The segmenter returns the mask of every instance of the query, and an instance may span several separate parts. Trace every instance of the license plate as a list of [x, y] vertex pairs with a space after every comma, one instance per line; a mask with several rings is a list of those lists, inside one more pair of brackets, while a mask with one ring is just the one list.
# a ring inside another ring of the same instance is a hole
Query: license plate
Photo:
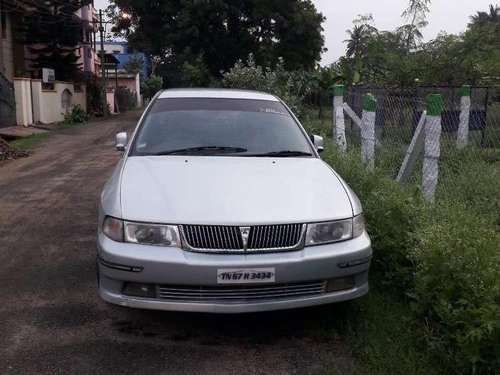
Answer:
[[217, 284], [236, 284], [259, 283], [271, 283], [275, 282], [275, 268], [257, 268], [253, 269], [217, 269]]

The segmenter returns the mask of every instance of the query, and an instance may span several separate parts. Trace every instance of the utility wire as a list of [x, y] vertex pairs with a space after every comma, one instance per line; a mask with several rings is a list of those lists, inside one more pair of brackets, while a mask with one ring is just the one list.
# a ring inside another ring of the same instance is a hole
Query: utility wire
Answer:
[[[16, 11], [23, 14], [31, 16], [35, 13], [39, 13], [38, 16], [43, 17], [56, 17], [60, 15], [70, 18], [77, 17], [75, 13], [69, 14], [60, 10], [56, 13], [50, 11], [43, 8], [38, 4], [24, 0], [24, 1], [7, 0], [3, 0], [3, 2], [15, 8], [9, 9], [9, 13]], [[53, 22], [47, 21], [41, 21], [42, 23], [47, 24], [52, 24], [64, 22], [67, 20], [58, 20]], [[36, 8], [33, 10], [29, 10], [25, 7], [31, 7]], [[91, 22], [89, 21], [80, 19], [79, 21], [84, 22]], [[76, 12], [80, 7], [74, 11]], [[22, 9], [18, 9], [22, 6]]]

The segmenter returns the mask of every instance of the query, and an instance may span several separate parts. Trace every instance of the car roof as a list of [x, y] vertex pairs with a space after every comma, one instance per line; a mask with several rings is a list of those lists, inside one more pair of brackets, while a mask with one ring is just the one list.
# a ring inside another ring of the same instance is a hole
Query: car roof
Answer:
[[199, 89], [169, 89], [162, 91], [158, 97], [158, 99], [178, 98], [210, 98], [233, 99], [237, 99], [260, 100], [278, 102], [279, 100], [273, 95], [266, 93], [256, 91], [228, 89], [207, 89], [201, 88]]

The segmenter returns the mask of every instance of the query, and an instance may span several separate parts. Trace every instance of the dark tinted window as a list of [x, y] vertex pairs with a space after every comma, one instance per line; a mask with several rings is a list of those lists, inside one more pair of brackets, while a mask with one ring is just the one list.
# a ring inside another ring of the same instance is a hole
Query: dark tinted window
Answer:
[[[176, 98], [157, 100], [148, 115], [136, 139], [133, 150], [133, 155], [150, 155], [166, 153], [177, 150], [182, 150], [177, 154], [183, 154], [183, 149], [210, 147], [235, 148], [234, 153], [230, 150], [222, 151], [216, 149], [203, 155], [230, 155], [245, 156], [284, 151], [295, 151], [307, 153], [312, 153], [309, 143], [301, 130], [286, 108], [280, 102], [275, 102], [255, 100], [223, 99]], [[186, 151], [186, 155], [194, 153]]]

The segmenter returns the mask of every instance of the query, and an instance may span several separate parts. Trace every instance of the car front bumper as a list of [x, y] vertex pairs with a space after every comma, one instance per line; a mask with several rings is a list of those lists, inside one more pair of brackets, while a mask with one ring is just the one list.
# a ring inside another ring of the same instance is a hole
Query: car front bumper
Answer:
[[[296, 308], [337, 302], [356, 298], [368, 293], [368, 271], [372, 254], [370, 239], [366, 233], [355, 239], [343, 242], [305, 248], [299, 251], [250, 254], [221, 254], [188, 252], [178, 248], [158, 247], [116, 242], [99, 233], [98, 239], [99, 277], [99, 293], [102, 299], [113, 304], [137, 308], [164, 310], [224, 313], [239, 313]], [[126, 282], [142, 283], [159, 286], [176, 286], [220, 288], [228, 287], [217, 283], [217, 270], [222, 269], [275, 268], [275, 282], [271, 285], [282, 286], [311, 282], [347, 278], [353, 281], [352, 285], [347, 289], [333, 291], [301, 296], [291, 295], [277, 298], [221, 300], [213, 299], [208, 301], [190, 300], [185, 298], [177, 300], [157, 298], [138, 297], [122, 294]]]

